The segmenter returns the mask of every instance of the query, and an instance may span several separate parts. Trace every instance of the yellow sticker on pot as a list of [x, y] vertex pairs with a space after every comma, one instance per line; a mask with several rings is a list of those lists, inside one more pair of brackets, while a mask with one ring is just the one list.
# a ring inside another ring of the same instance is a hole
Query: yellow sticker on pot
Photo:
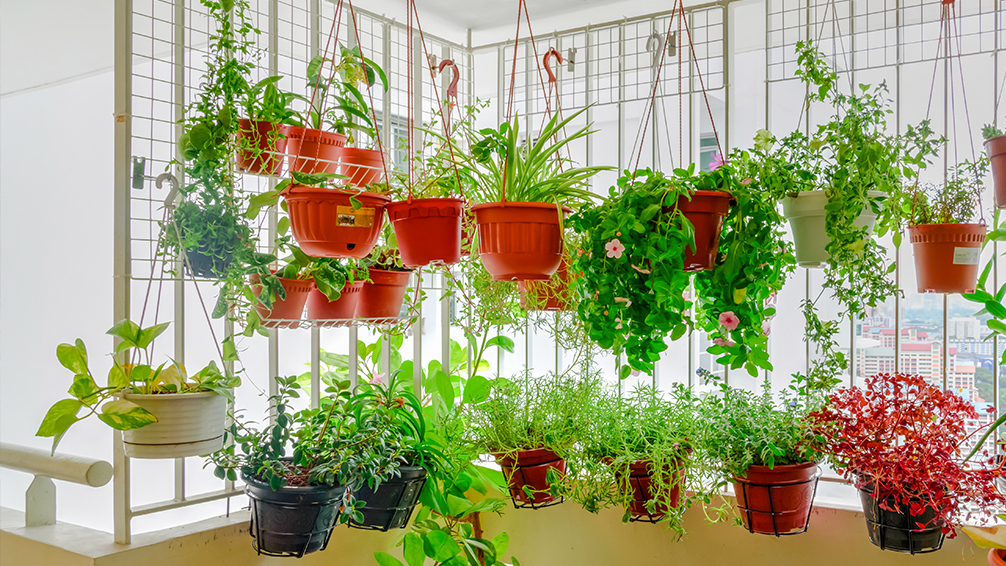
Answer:
[[350, 206], [337, 206], [337, 225], [347, 227], [373, 227], [376, 217], [374, 208], [365, 208], [355, 209]]

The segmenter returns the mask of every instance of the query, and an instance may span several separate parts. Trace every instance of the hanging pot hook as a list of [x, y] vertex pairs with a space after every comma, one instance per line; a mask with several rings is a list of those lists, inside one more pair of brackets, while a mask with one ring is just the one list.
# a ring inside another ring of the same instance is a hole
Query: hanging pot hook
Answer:
[[653, 59], [650, 67], [657, 67], [661, 58], [662, 44], [663, 39], [660, 34], [654, 31], [647, 40], [645, 47], [647, 51], [653, 53]]
[[452, 59], [445, 59], [440, 62], [438, 67], [439, 73], [443, 73], [447, 67], [451, 67], [453, 70], [453, 77], [447, 91], [447, 98], [453, 97], [456, 102], [458, 91], [458, 84], [460, 77], [460, 71]]
[[543, 58], [543, 64], [547, 72], [549, 78], [549, 82], [554, 83], [558, 81], [549, 64], [549, 58], [554, 55], [559, 65], [563, 64], [563, 58], [560, 52], [553, 47], [550, 47]]

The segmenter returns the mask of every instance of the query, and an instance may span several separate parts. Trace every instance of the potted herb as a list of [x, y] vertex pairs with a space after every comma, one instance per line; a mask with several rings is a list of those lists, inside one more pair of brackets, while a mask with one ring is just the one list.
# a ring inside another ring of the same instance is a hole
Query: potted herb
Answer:
[[983, 126], [982, 133], [987, 156], [992, 171], [994, 186], [994, 201], [997, 208], [1006, 208], [1006, 135], [992, 123]]
[[236, 214], [233, 208], [223, 203], [216, 203], [203, 206], [191, 201], [184, 201], [174, 210], [171, 221], [161, 225], [163, 250], [162, 254], [168, 257], [180, 258], [185, 271], [196, 277], [211, 278], [225, 277], [229, 270], [235, 254], [241, 247], [251, 241], [251, 229], [240, 215]]
[[980, 256], [986, 234], [986, 225], [973, 222], [979, 213], [982, 179], [988, 171], [988, 161], [983, 159], [974, 164], [966, 162], [952, 169], [943, 188], [929, 185], [916, 186], [899, 194], [901, 211], [908, 226], [909, 239], [914, 248], [916, 272], [919, 292], [954, 293], [974, 293], [978, 275]]
[[[228, 400], [234, 399], [230, 390], [240, 384], [239, 378], [219, 370], [213, 361], [194, 375], [189, 375], [182, 364], [174, 361], [154, 367], [152, 357], [152, 341], [167, 329], [169, 322], [142, 329], [132, 321], [122, 320], [106, 332], [121, 339], [113, 355], [113, 365], [108, 374], [108, 386], [98, 387], [89, 367], [87, 351], [80, 338], [73, 344], [59, 344], [56, 354], [61, 364], [76, 375], [69, 390], [72, 398], [58, 401], [49, 409], [35, 436], [53, 438], [53, 452], [71, 425], [93, 414], [117, 431], [122, 431], [125, 454], [132, 458], [177, 458], [205, 454], [221, 448]], [[77, 416], [82, 408], [87, 412], [82, 418]]]
[[584, 410], [598, 390], [600, 381], [594, 375], [570, 376], [548, 374], [540, 378], [525, 374], [512, 379], [496, 378], [485, 401], [468, 407], [471, 439], [480, 453], [491, 453], [503, 471], [515, 506], [535, 508], [560, 503], [561, 482], [566, 481], [566, 459], [575, 444], [585, 437], [588, 421]]
[[879, 374], [867, 378], [863, 387], [843, 388], [830, 396], [828, 404], [809, 416], [837, 469], [844, 477], [854, 477], [854, 485], [859, 490], [871, 542], [882, 549], [914, 554], [940, 550], [946, 534], [955, 536], [954, 528], [965, 505], [973, 505], [971, 517], [991, 516], [992, 510], [1006, 508], [1006, 495], [996, 489], [993, 479], [1003, 472], [993, 453], [969, 462], [984, 442], [983, 437], [969, 456], [963, 453], [962, 444], [975, 433], [969, 431], [969, 423], [980, 418], [973, 405], [956, 394], [929, 383], [921, 376], [902, 374]]
[[607, 167], [573, 167], [562, 155], [570, 143], [590, 135], [589, 125], [561, 138], [565, 127], [583, 113], [585, 108], [560, 121], [558, 115], [552, 117], [542, 129], [535, 143], [522, 143], [519, 131], [520, 118], [516, 117], [497, 128], [468, 133], [470, 154], [463, 157], [475, 175], [476, 181], [471, 197], [476, 204], [472, 207], [478, 231], [479, 258], [495, 280], [547, 280], [559, 267], [562, 256], [563, 216], [570, 211], [564, 207], [591, 201], [595, 197], [586, 186], [591, 176]]
[[[707, 394], [700, 404], [700, 439], [703, 453], [713, 460], [724, 475], [721, 484], [732, 483], [743, 526], [753, 533], [780, 536], [805, 532], [808, 528], [816, 486], [821, 473], [817, 463], [821, 456], [813, 431], [806, 421], [807, 414], [816, 407], [813, 395], [807, 395], [799, 383], [791, 386], [779, 403], [775, 400], [770, 383], [766, 380], [760, 393], [721, 384], [718, 392]], [[699, 369], [699, 376], [716, 379], [710, 372]]]
[[367, 274], [366, 270], [357, 266], [352, 259], [345, 262], [328, 258], [312, 258], [309, 270], [312, 274], [316, 285], [307, 298], [307, 319], [315, 321], [343, 321], [335, 324], [342, 325], [348, 324], [348, 320], [354, 318]]
[[296, 124], [295, 113], [290, 107], [290, 103], [297, 96], [278, 90], [277, 83], [281, 80], [282, 76], [272, 76], [250, 86], [244, 99], [244, 113], [246, 117], [238, 120], [237, 146], [237, 168], [242, 171], [260, 175], [281, 175], [285, 156], [287, 125]]
[[398, 319], [401, 315], [401, 311], [412, 270], [403, 266], [394, 235], [391, 230], [387, 228], [385, 244], [377, 247], [362, 262], [368, 271], [368, 278], [364, 283], [356, 313], [356, 318], [375, 319]]

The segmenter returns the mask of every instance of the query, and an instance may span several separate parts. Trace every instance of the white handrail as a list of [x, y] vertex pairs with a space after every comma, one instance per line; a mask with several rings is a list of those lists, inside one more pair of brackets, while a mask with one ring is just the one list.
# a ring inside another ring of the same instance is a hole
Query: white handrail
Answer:
[[0, 442], [0, 467], [12, 469], [46, 477], [94, 487], [101, 487], [108, 483], [113, 475], [113, 467], [106, 461], [83, 457], [62, 454], [50, 455], [49, 451], [7, 443]]

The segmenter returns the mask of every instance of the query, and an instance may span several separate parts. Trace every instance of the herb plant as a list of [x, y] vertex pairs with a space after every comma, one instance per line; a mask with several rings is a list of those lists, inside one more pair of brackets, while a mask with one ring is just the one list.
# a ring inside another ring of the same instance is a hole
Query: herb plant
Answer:
[[[315, 56], [309, 63], [307, 69], [308, 86], [312, 91], [312, 99], [305, 115], [301, 117], [302, 123], [317, 130], [326, 125], [334, 132], [349, 136], [346, 143], [355, 144], [354, 131], [375, 139], [377, 124], [361, 88], [371, 88], [380, 78], [384, 91], [388, 90], [388, 80], [386, 74], [376, 63], [362, 55], [359, 47], [347, 48], [340, 45], [338, 62], [323, 56]], [[334, 98], [334, 104], [329, 105], [327, 99], [330, 94]]]
[[903, 188], [897, 193], [892, 206], [901, 206], [895, 213], [900, 221], [911, 225], [930, 224], [953, 224], [974, 222], [979, 212], [984, 178], [989, 172], [989, 159], [984, 156], [974, 163], [964, 162], [948, 171], [946, 183], [942, 186], [931, 184], [915, 185], [910, 188]]
[[982, 129], [982, 134], [984, 139], [987, 140], [1004, 135], [1004, 133], [997, 127], [993, 124], [985, 124]]

